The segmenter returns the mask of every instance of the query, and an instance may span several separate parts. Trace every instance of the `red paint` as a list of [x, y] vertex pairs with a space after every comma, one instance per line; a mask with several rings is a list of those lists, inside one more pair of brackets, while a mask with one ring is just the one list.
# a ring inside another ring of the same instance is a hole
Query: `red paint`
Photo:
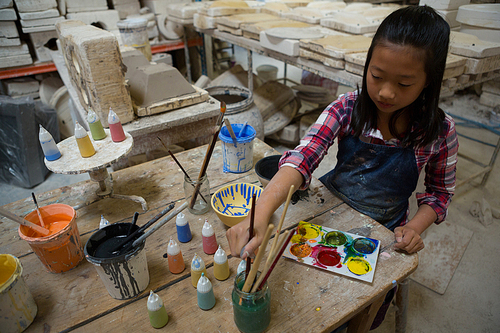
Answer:
[[203, 236], [202, 235], [203, 245], [203, 249], [206, 254], [213, 254], [217, 251], [218, 247], [218, 246], [215, 234], [211, 234], [213, 235], [207, 237]]
[[115, 142], [120, 142], [126, 139], [126, 136], [123, 129], [121, 122], [119, 122], [115, 124], [108, 124], [111, 135], [112, 141]]
[[329, 251], [323, 251], [318, 254], [317, 260], [322, 264], [326, 266], [336, 266], [340, 261], [340, 256], [337, 252]]
[[331, 248], [326, 246], [320, 245], [316, 245], [318, 246], [313, 247], [310, 257], [315, 259], [313, 265], [317, 266], [321, 268], [325, 269], [329, 266], [335, 266], [338, 268], [342, 267], [341, 259], [341, 255], [337, 251], [336, 247]]

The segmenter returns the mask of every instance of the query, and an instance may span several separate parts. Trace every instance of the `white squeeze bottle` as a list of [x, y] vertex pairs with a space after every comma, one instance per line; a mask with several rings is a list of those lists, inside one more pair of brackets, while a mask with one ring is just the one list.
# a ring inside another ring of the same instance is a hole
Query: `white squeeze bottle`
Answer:
[[99, 229], [101, 229], [109, 225], [110, 224], [109, 221], [104, 218], [102, 214], [101, 216], [100, 225], [99, 224]]
[[40, 125], [39, 136], [39, 140], [44, 154], [46, 159], [50, 161], [56, 160], [61, 157], [61, 154], [51, 134], [44, 128]]
[[165, 326], [168, 322], [169, 318], [163, 303], [162, 299], [155, 293], [151, 290], [148, 298], [147, 305], [148, 312], [151, 325], [155, 328], [160, 328]]

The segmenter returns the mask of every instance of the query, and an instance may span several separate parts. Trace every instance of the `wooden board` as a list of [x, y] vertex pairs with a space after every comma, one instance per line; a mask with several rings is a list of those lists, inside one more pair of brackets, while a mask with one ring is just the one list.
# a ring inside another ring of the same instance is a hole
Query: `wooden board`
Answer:
[[272, 21], [276, 20], [276, 16], [268, 14], [256, 13], [252, 13], [250, 14], [241, 14], [221, 17], [217, 18], [217, 23], [220, 24], [237, 29], [243, 24], [262, 22], [268, 21]]
[[419, 267], [411, 277], [411, 279], [440, 294], [444, 294], [465, 251], [472, 237], [473, 232], [459, 225], [445, 221], [439, 225], [433, 225], [427, 229], [423, 238], [425, 246], [425, 248], [419, 252]]
[[319, 62], [327, 66], [340, 69], [344, 69], [345, 65], [345, 61], [341, 59], [333, 58], [326, 56], [323, 54], [312, 51], [309, 50], [304, 48], [300, 48], [300, 57], [301, 57], [314, 60]]
[[330, 35], [320, 39], [305, 41], [301, 41], [300, 46], [302, 48], [306, 48], [333, 58], [344, 59], [345, 54], [352, 53], [367, 52], [371, 42], [371, 38], [363, 36]]
[[193, 87], [196, 91], [195, 93], [187, 94], [173, 98], [163, 101], [157, 102], [145, 107], [136, 107], [135, 113], [139, 116], [147, 116], [168, 111], [177, 109], [195, 104], [201, 103], [207, 101], [209, 98], [208, 92], [204, 90], [193, 85]]

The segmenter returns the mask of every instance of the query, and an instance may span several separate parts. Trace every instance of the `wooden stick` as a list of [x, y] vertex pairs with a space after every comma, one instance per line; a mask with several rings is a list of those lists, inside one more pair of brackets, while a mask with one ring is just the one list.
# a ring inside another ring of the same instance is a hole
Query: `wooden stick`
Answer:
[[271, 235], [274, 228], [274, 224], [269, 224], [266, 232], [263, 239], [262, 243], [249, 274], [245, 279], [245, 283], [242, 289], [242, 291], [248, 293], [250, 290], [254, 281], [256, 275], [261, 261], [264, 254]]
[[257, 290], [260, 290], [265, 283], [275, 267], [278, 261], [281, 257], [283, 253], [295, 232], [295, 230], [293, 230], [288, 236], [286, 240], [280, 250], [276, 256], [274, 261], [273, 262], [273, 263], [266, 274], [260, 285], [259, 285]]
[[22, 218], [2, 208], [0, 208], [0, 215], [2, 215], [20, 224], [28, 227], [45, 236], [49, 235], [49, 230], [33, 223]]
[[44, 222], [40, 211], [39, 208], [34, 192], [31, 192], [34, 203], [35, 204], [37, 213], [41, 226], [45, 228], [45, 224]]
[[237, 144], [237, 139], [233, 130], [230, 122], [229, 119], [225, 118], [224, 121], [226, 126], [236, 148]]
[[208, 148], [198, 177], [198, 181], [194, 190], [189, 206], [192, 209], [194, 205], [201, 186], [201, 181], [205, 174], [212, 154], [221, 128], [223, 119], [226, 109], [226, 103], [222, 101], [221, 104], [221, 112], [218, 119], [217, 124], [217, 129]]
[[[255, 207], [256, 199], [256, 195], [255, 192], [252, 196], [252, 204], [250, 214], [250, 218], [249, 237], [249, 243], [252, 238], [253, 238], [254, 234], [254, 225]], [[249, 275], [251, 264], [251, 259], [249, 255], [246, 260], [246, 275], [244, 276], [248, 277]]]
[[[254, 285], [251, 291], [252, 293], [256, 291], [258, 287], [261, 283], [268, 271], [271, 265], [271, 264], [275, 259], [276, 255], [276, 251], [273, 253], [269, 252], [268, 259], [267, 261], [270, 261], [269, 265], [266, 261], [266, 264], [259, 277], [257, 281]], [[288, 230], [283, 233], [283, 237], [280, 237], [280, 240], [277, 247], [280, 248], [284, 245], [283, 244], [286, 240], [290, 231]], [[270, 257], [273, 260], [269, 260]]]
[[280, 235], [282, 226], [284, 221], [291, 198], [294, 192], [294, 185], [291, 185], [290, 189], [289, 190], [285, 204], [276, 232], [275, 237], [272, 244], [269, 255], [266, 262], [266, 266], [269, 266], [271, 263], [271, 255], [275, 255], [274, 254], [277, 250], [278, 239]]

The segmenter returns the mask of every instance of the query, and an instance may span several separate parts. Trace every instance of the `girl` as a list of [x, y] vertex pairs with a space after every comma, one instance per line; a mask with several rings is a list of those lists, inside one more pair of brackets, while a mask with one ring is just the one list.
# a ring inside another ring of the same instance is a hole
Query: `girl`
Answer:
[[[337, 137], [339, 148], [336, 167], [320, 179], [326, 187], [355, 209], [373, 218], [394, 232], [396, 241], [395, 247], [410, 253], [417, 252], [424, 247], [420, 234], [433, 223], [441, 223], [445, 218], [455, 185], [456, 159], [458, 144], [453, 120], [437, 107], [448, 49], [450, 28], [445, 20], [431, 8], [426, 6], [410, 6], [393, 12], [381, 24], [374, 37], [367, 56], [361, 90], [343, 95], [324, 110], [311, 130], [294, 150], [285, 153], [280, 162], [280, 169], [265, 189], [256, 205], [255, 216], [254, 237], [249, 241], [249, 218], [228, 230], [227, 235], [232, 255], [244, 258], [252, 254], [262, 241], [268, 222], [274, 211], [285, 201], [290, 185], [304, 189], [310, 184], [311, 175]], [[419, 174], [425, 165], [425, 193], [417, 193], [418, 210], [413, 218], [408, 219], [408, 200], [416, 187]]]

